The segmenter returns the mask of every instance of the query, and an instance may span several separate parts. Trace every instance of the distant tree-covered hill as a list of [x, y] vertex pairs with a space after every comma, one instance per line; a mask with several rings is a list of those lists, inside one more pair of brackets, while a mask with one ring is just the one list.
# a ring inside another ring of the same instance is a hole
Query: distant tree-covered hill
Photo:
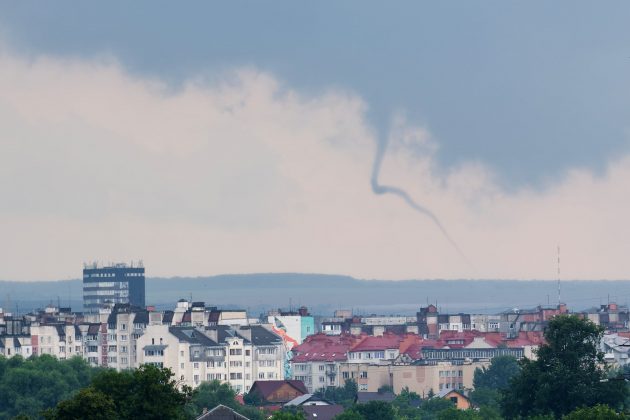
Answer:
[[[296, 273], [265, 273], [261, 274], [239, 274], [202, 277], [147, 278], [147, 303], [155, 305], [161, 309], [172, 308], [177, 300], [181, 298], [203, 301], [210, 305], [225, 307], [239, 307], [248, 309], [255, 314], [269, 309], [308, 306], [315, 314], [328, 314], [337, 309], [354, 309], [357, 313], [402, 314], [413, 314], [421, 306], [436, 302], [443, 312], [474, 311], [492, 313], [510, 309], [557, 303], [557, 285], [556, 281], [534, 280], [414, 280], [398, 281], [376, 280], [361, 280], [346, 276]], [[80, 310], [82, 294], [80, 279], [42, 282], [16, 282], [0, 281], [0, 306], [7, 310], [23, 312], [52, 303]], [[630, 295], [630, 281], [562, 281], [562, 300], [574, 310], [580, 310], [613, 301], [624, 305]]]

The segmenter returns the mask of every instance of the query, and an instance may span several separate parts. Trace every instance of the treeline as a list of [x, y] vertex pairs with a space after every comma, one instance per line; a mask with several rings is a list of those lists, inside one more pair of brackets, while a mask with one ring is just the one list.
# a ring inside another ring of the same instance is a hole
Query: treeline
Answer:
[[98, 370], [89, 366], [84, 360], [78, 357], [68, 360], [61, 361], [51, 356], [32, 357], [26, 360], [19, 356], [15, 356], [9, 359], [0, 356], [0, 420], [8, 420], [20, 415], [26, 418], [39, 418], [44, 410], [53, 407], [59, 402], [71, 397], [76, 391], [89, 385]]

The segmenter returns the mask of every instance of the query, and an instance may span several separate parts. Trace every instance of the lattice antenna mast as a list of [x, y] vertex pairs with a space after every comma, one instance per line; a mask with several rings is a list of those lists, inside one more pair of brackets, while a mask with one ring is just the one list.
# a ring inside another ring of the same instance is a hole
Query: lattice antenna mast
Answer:
[[557, 246], [557, 277], [558, 297], [558, 305], [562, 304], [561, 303], [561, 281], [560, 260], [560, 246]]

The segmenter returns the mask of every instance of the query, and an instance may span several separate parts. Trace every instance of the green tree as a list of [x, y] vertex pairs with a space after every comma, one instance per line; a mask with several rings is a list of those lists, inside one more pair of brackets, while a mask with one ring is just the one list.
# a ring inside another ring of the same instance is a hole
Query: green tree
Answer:
[[422, 400], [418, 394], [410, 391], [408, 387], [404, 387], [401, 391], [395, 398], [392, 404], [395, 409], [397, 417], [405, 419], [412, 419], [419, 418], [419, 411], [418, 407]]
[[263, 401], [259, 394], [255, 393], [246, 393], [243, 398], [245, 403], [246, 404], [251, 406], [260, 407], [263, 403]]
[[28, 359], [24, 359], [18, 355], [8, 359], [0, 356], [0, 420], [10, 419], [20, 415], [30, 418], [39, 418], [42, 411], [56, 406], [58, 402], [71, 397], [78, 389], [88, 386], [92, 377], [98, 370], [89, 366], [86, 362], [79, 357], [66, 360], [59, 360], [49, 355], [33, 356]]
[[381, 394], [386, 393], [393, 393], [393, 387], [389, 385], [382, 385], [382, 386], [378, 388], [377, 392]]
[[334, 420], [365, 420], [365, 417], [358, 412], [353, 409], [348, 409], [343, 412], [335, 417]]
[[108, 420], [116, 418], [116, 414], [114, 401], [108, 396], [89, 387], [81, 390], [72, 398], [61, 402], [54, 408], [47, 410], [44, 414], [44, 418], [48, 420], [86, 420], [90, 419], [99, 420]]
[[201, 413], [204, 408], [211, 409], [221, 404], [235, 410], [239, 404], [235, 401], [236, 393], [228, 383], [222, 383], [218, 380], [214, 380], [209, 382], [203, 382], [197, 387], [193, 393], [190, 404], [194, 407], [197, 413]]
[[474, 404], [479, 407], [489, 407], [493, 408], [500, 409], [501, 391], [499, 390], [487, 388], [476, 388], [470, 393], [470, 398], [473, 403]]
[[305, 420], [305, 418], [303, 414], [298, 412], [299, 413], [293, 413], [285, 411], [276, 411], [270, 418], [270, 420]]
[[452, 406], [449, 408], [440, 412], [437, 416], [437, 420], [485, 420], [480, 415], [480, 414], [473, 410], [460, 410]]
[[[172, 379], [173, 373], [168, 369], [164, 369], [149, 365], [144, 365], [132, 371], [117, 372], [113, 370], [105, 370], [97, 374], [93, 379], [89, 388], [58, 404], [56, 408], [49, 412], [50, 418], [64, 419], [69, 418], [81, 419], [81, 409], [83, 404], [99, 405], [106, 408], [112, 403], [114, 415], [109, 417], [123, 420], [130, 419], [182, 419], [187, 418], [185, 407], [191, 395], [191, 388], [184, 386], [179, 389], [177, 382]], [[58, 413], [75, 413], [69, 417]]]
[[436, 419], [441, 411], [447, 410], [453, 407], [453, 403], [449, 400], [442, 398], [434, 397], [423, 402], [420, 407], [420, 416], [423, 420], [428, 419]]
[[579, 407], [589, 407], [599, 404], [607, 404], [616, 408], [622, 408], [628, 391], [625, 384], [620, 381], [605, 381], [608, 372], [602, 368], [604, 355], [597, 349], [604, 330], [587, 320], [569, 314], [553, 317], [545, 331], [546, 343], [539, 348], [536, 360], [523, 359], [520, 363], [521, 371], [512, 381], [509, 388], [503, 391], [502, 406], [503, 415], [508, 419], [535, 415], [553, 414], [557, 419]]
[[471, 400], [476, 406], [483, 407], [489, 407], [498, 410], [501, 397], [501, 391], [509, 387], [510, 380], [519, 373], [520, 369], [518, 362], [514, 357], [508, 356], [499, 356], [492, 359], [490, 365], [481, 369], [479, 368], [475, 369], [473, 381], [474, 391], [472, 391], [470, 396]]
[[509, 385], [511, 379], [519, 373], [520, 369], [518, 362], [513, 356], [499, 356], [492, 359], [490, 365], [481, 369], [479, 368], [475, 369], [473, 381], [473, 385], [475, 389], [480, 388], [494, 389], [495, 390], [506, 389]]
[[613, 409], [606, 405], [597, 405], [592, 407], [580, 408], [573, 411], [565, 416], [562, 417], [563, 420], [620, 420], [628, 418], [624, 414], [616, 413]]
[[[253, 406], [242, 406], [236, 400], [236, 393], [229, 384], [215, 380], [208, 382], [203, 382], [193, 391], [192, 396], [186, 410], [190, 418], [195, 418], [203, 412], [203, 409], [211, 409], [220, 404], [231, 408], [252, 420], [262, 420], [264, 417], [263, 412]], [[245, 400], [251, 402], [255, 394], [245, 394]]]
[[347, 380], [343, 387], [330, 387], [316, 391], [315, 395], [321, 398], [334, 403], [342, 405], [346, 408], [352, 407], [358, 391], [358, 386], [356, 382], [352, 380]]
[[380, 401], [369, 401], [368, 403], [355, 405], [354, 410], [363, 416], [364, 420], [375, 420], [390, 419], [394, 419], [395, 414], [392, 405], [386, 402]]

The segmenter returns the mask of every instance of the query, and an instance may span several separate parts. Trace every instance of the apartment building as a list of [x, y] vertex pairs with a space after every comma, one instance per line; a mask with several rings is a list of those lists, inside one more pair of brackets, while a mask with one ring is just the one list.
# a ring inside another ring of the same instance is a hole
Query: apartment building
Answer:
[[396, 395], [406, 388], [426, 398], [431, 392], [436, 393], [446, 389], [471, 389], [473, 385], [474, 372], [476, 368], [480, 368], [488, 365], [489, 361], [479, 362], [453, 362], [449, 361], [429, 362], [420, 360], [407, 364], [397, 364], [377, 365], [366, 363], [342, 363], [340, 369], [343, 384], [348, 380], [352, 380], [356, 382], [360, 392], [376, 392], [383, 386], [391, 386]]
[[284, 380], [284, 361], [286, 357], [282, 340], [278, 335], [260, 325], [238, 326], [214, 326], [202, 327], [159, 325], [149, 325], [137, 342], [138, 365], [148, 363], [171, 369], [180, 383], [195, 388], [203, 381], [218, 380], [228, 383], [239, 393], [247, 393], [255, 380]]
[[16, 335], [12, 334], [10, 335], [0, 335], [0, 355], [9, 358], [18, 355], [28, 359], [32, 354], [31, 335]]

